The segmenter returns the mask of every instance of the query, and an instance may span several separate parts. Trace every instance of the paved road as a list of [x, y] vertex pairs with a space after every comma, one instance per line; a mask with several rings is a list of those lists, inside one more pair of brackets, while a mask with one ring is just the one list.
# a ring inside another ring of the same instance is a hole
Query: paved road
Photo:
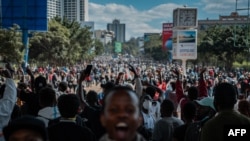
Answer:
[[102, 91], [102, 89], [100, 85], [101, 84], [97, 85], [99, 86], [93, 85], [89, 87], [85, 87], [85, 89], [88, 93], [89, 90], [93, 90], [97, 92], [98, 93]]

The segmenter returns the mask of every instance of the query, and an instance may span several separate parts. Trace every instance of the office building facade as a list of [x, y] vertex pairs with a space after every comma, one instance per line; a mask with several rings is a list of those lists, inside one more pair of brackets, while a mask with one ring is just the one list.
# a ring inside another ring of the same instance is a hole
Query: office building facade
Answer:
[[47, 15], [48, 19], [49, 19], [53, 18], [57, 16], [61, 17], [63, 13], [62, 8], [62, 0], [47, 0]]
[[64, 17], [71, 21], [75, 21], [73, 20], [80, 22], [84, 21], [88, 21], [88, 0], [49, 0], [47, 1], [48, 7], [48, 18], [50, 19], [56, 16]]
[[109, 31], [113, 31], [115, 35], [114, 34], [115, 38], [114, 40], [118, 42], [124, 43], [125, 41], [125, 30], [126, 32], [125, 28], [125, 24], [121, 24], [119, 20], [115, 19], [112, 23], [108, 23], [107, 26], [107, 30]]
[[88, 21], [88, 0], [64, 0], [63, 3], [63, 16], [70, 20], [71, 21], [75, 20], [79, 22], [82, 21]]

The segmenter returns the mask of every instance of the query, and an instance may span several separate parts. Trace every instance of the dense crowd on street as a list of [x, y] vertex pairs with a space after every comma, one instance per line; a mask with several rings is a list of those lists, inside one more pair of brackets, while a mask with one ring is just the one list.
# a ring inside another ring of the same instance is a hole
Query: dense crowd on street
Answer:
[[[220, 141], [224, 140], [224, 125], [250, 125], [250, 71], [243, 69], [228, 70], [215, 66], [207, 66], [191, 65], [184, 69], [180, 64], [174, 63], [163, 63], [140, 59], [134, 60], [126, 59], [115, 59], [102, 57], [92, 61], [70, 66], [39, 66], [18, 67], [14, 68], [10, 63], [6, 64], [5, 68], [0, 68], [0, 141], [88, 141], [206, 141]], [[85, 70], [90, 64], [92, 67], [90, 74]], [[102, 87], [101, 91], [98, 91], [92, 87]]]

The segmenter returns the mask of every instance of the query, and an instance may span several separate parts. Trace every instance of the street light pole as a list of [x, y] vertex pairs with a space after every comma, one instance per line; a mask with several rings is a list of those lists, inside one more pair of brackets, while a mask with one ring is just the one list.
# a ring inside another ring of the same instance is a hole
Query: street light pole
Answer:
[[[248, 0], [248, 7], [246, 8], [239, 8], [238, 10], [238, 1], [240, 0], [236, 0], [236, 7], [235, 12], [242, 10], [247, 10], [247, 31], [246, 38], [247, 38], [246, 42], [246, 46], [248, 49], [248, 53], [250, 53], [249, 39], [250, 25], [250, 0]], [[247, 65], [248, 66], [249, 57], [248, 56]], [[235, 45], [235, 41], [234, 39], [234, 43]]]

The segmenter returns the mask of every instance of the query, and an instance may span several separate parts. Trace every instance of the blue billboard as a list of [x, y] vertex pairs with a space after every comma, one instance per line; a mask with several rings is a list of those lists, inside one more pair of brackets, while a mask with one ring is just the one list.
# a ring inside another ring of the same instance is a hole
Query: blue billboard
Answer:
[[1, 12], [2, 14], [0, 26], [3, 28], [8, 28], [13, 26], [13, 24], [16, 24], [20, 26], [21, 30], [38, 31], [47, 31], [48, 26], [47, 25], [47, 0], [2, 0], [1, 6], [2, 4]]

